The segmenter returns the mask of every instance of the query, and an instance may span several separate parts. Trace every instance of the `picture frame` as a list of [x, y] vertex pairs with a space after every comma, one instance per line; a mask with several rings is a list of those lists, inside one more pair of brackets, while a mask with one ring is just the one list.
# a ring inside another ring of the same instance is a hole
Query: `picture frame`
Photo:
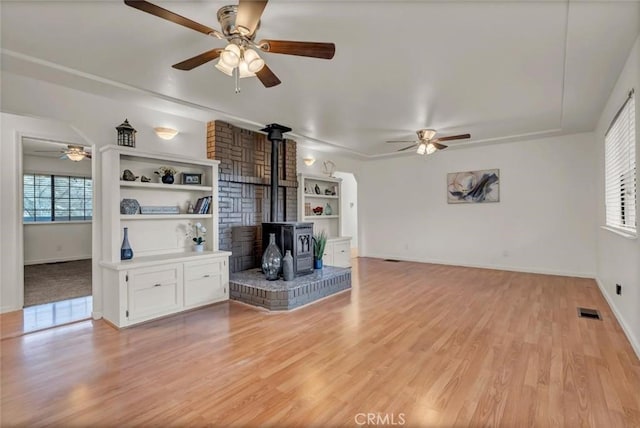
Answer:
[[491, 203], [500, 202], [500, 169], [488, 169], [486, 170], [465, 171], [450, 173], [447, 174], [447, 204], [453, 204], [484, 203]]
[[184, 185], [201, 185], [202, 183], [202, 174], [196, 173], [182, 173], [181, 182]]

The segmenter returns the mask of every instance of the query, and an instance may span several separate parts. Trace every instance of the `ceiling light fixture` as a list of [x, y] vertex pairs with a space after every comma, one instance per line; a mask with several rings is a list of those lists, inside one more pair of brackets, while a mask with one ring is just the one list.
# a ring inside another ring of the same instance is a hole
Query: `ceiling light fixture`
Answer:
[[221, 54], [219, 59], [215, 66], [220, 71], [227, 75], [235, 78], [235, 92], [239, 94], [240, 90], [238, 80], [239, 78], [253, 77], [264, 67], [265, 63], [263, 59], [258, 54], [254, 49], [247, 48], [242, 45], [238, 45], [234, 43], [229, 43]]
[[315, 162], [315, 158], [311, 157], [305, 157], [307, 158], [303, 158], [304, 164], [308, 166], [312, 166]]
[[417, 154], [422, 155], [424, 155], [426, 151], [427, 145], [424, 143], [420, 143], [417, 148]]
[[85, 157], [84, 153], [77, 151], [70, 151], [66, 153], [67, 158], [72, 161], [77, 162], [78, 162], [84, 159]]
[[437, 149], [433, 143], [430, 142], [426, 144], [426, 154], [429, 155], [434, 153], [438, 150]]
[[157, 136], [165, 140], [170, 140], [174, 138], [178, 133], [179, 132], [175, 129], [166, 127], [155, 127], [154, 130]]

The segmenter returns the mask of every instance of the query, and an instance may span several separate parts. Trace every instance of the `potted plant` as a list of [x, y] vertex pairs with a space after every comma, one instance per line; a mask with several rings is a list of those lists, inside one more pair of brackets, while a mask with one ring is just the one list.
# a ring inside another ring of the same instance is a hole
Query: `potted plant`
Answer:
[[193, 224], [189, 223], [189, 228], [187, 233], [187, 237], [192, 239], [194, 243], [194, 251], [199, 252], [204, 252], [204, 244], [205, 240], [204, 237], [207, 231], [206, 227], [199, 222]]
[[327, 238], [325, 231], [321, 231], [321, 233], [313, 236], [314, 261], [314, 269], [322, 269], [323, 265], [322, 260], [326, 244]]
[[160, 166], [156, 172], [154, 173], [160, 176], [161, 176], [161, 181], [166, 184], [173, 184], [174, 182], [174, 177], [178, 172], [174, 167], [166, 166]]

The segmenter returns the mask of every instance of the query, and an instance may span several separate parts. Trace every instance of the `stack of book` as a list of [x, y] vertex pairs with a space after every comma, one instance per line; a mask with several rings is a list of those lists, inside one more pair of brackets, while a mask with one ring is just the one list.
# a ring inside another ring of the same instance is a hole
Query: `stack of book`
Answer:
[[208, 214], [209, 212], [211, 202], [212, 198], [211, 196], [206, 196], [208, 197], [199, 198], [196, 203], [194, 209], [194, 214]]
[[305, 204], [305, 216], [311, 216], [312, 214], [311, 204], [307, 202]]

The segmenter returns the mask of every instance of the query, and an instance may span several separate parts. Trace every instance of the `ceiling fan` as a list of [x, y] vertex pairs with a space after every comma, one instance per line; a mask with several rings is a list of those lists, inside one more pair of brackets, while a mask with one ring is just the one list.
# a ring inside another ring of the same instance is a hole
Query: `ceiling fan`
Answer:
[[268, 39], [255, 42], [256, 32], [260, 26], [260, 18], [267, 4], [268, 0], [240, 0], [238, 5], [231, 5], [220, 8], [217, 13], [217, 18], [223, 31], [218, 31], [146, 1], [142, 0], [124, 0], [125, 4], [134, 8], [213, 37], [228, 41], [228, 45], [224, 48], [213, 49], [173, 65], [172, 67], [181, 70], [190, 70], [220, 57], [215, 67], [227, 75], [236, 77], [236, 92], [239, 92], [238, 83], [238, 78], [257, 76], [265, 87], [272, 87], [282, 83], [258, 54], [256, 49], [265, 52], [326, 59], [332, 59], [335, 53], [335, 45], [331, 43], [273, 40]]
[[67, 145], [66, 149], [52, 151], [50, 150], [40, 150], [34, 152], [47, 153], [52, 153], [57, 152], [62, 153], [61, 159], [67, 159], [73, 161], [78, 162], [84, 159], [91, 159], [91, 153], [85, 150], [83, 146], [75, 145]]
[[433, 129], [421, 129], [417, 131], [418, 141], [385, 141], [388, 143], [412, 143], [411, 145], [398, 150], [398, 152], [405, 151], [413, 148], [417, 148], [416, 152], [421, 155], [427, 154], [428, 155], [440, 150], [447, 148], [449, 146], [439, 143], [442, 141], [448, 141], [462, 139], [467, 139], [472, 136], [469, 134], [463, 134], [451, 136], [435, 138], [437, 131]]

